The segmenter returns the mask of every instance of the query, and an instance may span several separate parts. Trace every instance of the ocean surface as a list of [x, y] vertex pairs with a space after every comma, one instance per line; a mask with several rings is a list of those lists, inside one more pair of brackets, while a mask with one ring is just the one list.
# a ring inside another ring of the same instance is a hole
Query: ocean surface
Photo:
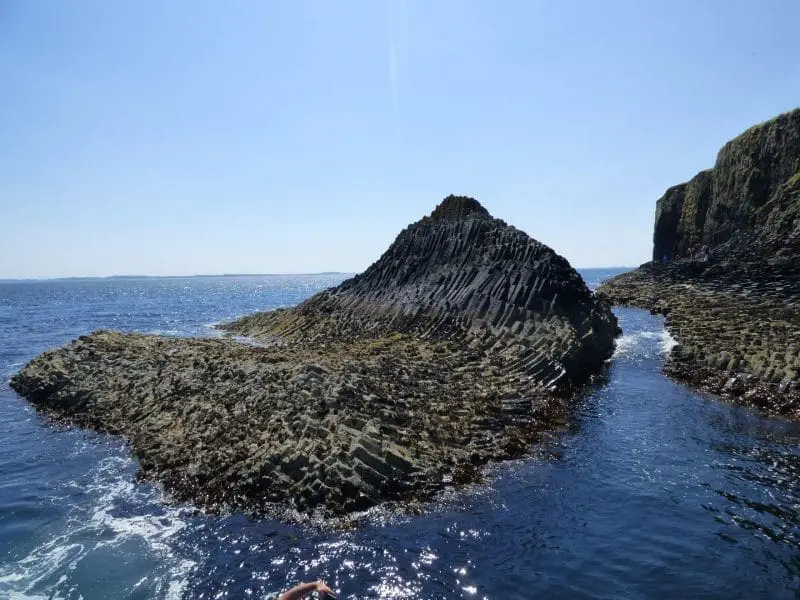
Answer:
[[[615, 309], [625, 333], [603, 379], [578, 398], [570, 426], [537, 449], [531, 458], [489, 467], [485, 483], [443, 495], [416, 516], [378, 508], [367, 515], [361, 528], [341, 532], [321, 524], [299, 525], [250, 520], [238, 515], [208, 516], [188, 506], [174, 506], [160, 489], [134, 481], [137, 467], [123, 441], [82, 430], [56, 427], [36, 413], [8, 387], [8, 378], [37, 354], [99, 327], [190, 336], [216, 335], [209, 325], [257, 310], [291, 305], [343, 279], [342, 275], [79, 280], [0, 283], [0, 599], [256, 599], [300, 581], [322, 578], [348, 599], [709, 598], [800, 598], [800, 423], [771, 419], [692, 391], [659, 373], [664, 356], [674, 342], [664, 331], [661, 319], [637, 309]], [[581, 272], [591, 287], [620, 270], [586, 270]]]

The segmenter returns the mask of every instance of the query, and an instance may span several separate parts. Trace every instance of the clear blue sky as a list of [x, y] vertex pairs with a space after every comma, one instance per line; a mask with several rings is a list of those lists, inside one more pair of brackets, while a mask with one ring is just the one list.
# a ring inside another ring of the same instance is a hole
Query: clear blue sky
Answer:
[[654, 203], [665, 189], [712, 165], [719, 146], [746, 128], [800, 104], [800, 2], [708, 0], [552, 1], [380, 0], [249, 2], [3, 0], [0, 4], [0, 277], [267, 272], [359, 271], [376, 259], [406, 224], [428, 213], [447, 193], [474, 195], [494, 214], [553, 247], [578, 267], [639, 264], [650, 256]]

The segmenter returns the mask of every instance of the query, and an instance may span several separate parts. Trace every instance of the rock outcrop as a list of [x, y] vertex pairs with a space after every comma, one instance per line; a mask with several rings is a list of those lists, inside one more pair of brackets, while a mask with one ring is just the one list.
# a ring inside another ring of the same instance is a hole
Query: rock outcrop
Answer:
[[789, 234], [793, 226], [792, 221], [798, 217], [798, 210], [786, 188], [800, 177], [800, 108], [751, 128], [724, 146], [720, 151], [713, 169], [702, 171], [688, 182], [670, 188], [657, 203], [654, 236], [653, 260], [659, 262], [664, 257], [687, 257], [691, 248], [698, 245], [718, 246], [732, 239], [734, 235], [760, 231], [774, 236], [774, 232], [765, 231], [765, 226], [776, 219], [786, 226], [783, 233]]
[[[665, 371], [679, 379], [773, 413], [800, 418], [800, 170], [800, 109], [746, 131], [723, 147], [714, 168], [700, 173], [688, 183], [671, 188], [657, 203], [653, 253], [656, 260], [603, 284], [597, 294], [614, 303], [644, 307], [667, 316], [667, 326], [679, 342], [666, 362]], [[710, 252], [689, 252], [701, 245], [707, 246]], [[676, 255], [681, 258], [662, 263], [662, 257]]]
[[428, 216], [406, 228], [379, 260], [362, 273], [331, 290], [320, 293], [295, 308], [255, 314], [222, 327], [228, 331], [263, 340], [283, 339], [303, 344], [334, 340], [355, 340], [409, 332], [424, 338], [458, 341], [471, 348], [477, 348], [507, 360], [507, 371], [514, 376], [531, 377], [547, 389], [565, 391], [585, 380], [611, 353], [616, 322], [605, 306], [598, 305], [575, 270], [563, 258], [520, 231], [492, 217], [476, 200], [462, 197], [449, 197]]
[[161, 482], [178, 497], [209, 507], [261, 512], [276, 503], [339, 514], [362, 509], [383, 501], [423, 499], [444, 486], [475, 481], [482, 463], [524, 454], [536, 436], [561, 418], [575, 389], [598, 371], [613, 351], [616, 322], [607, 304], [597, 300], [562, 256], [491, 215], [472, 198], [448, 197], [428, 216], [404, 229], [382, 257], [365, 272], [290, 309], [256, 314], [222, 326], [223, 330], [259, 341], [245, 345], [234, 339], [182, 339], [99, 331], [36, 358], [12, 379], [12, 387], [39, 408], [73, 423], [129, 437], [143, 475]]

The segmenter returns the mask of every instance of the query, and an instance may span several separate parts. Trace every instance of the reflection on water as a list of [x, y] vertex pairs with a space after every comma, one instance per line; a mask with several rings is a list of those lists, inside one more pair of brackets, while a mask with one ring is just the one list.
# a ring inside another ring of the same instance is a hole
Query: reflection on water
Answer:
[[[800, 463], [800, 456], [769, 447], [739, 447], [727, 444], [716, 449], [733, 457], [729, 463], [718, 463], [711, 466], [727, 471], [727, 480], [739, 480], [747, 484], [754, 483], [749, 497], [742, 497], [736, 493], [725, 489], [714, 489], [727, 502], [724, 512], [733, 523], [745, 529], [765, 535], [774, 542], [782, 543], [800, 551]], [[800, 575], [796, 561], [789, 569]], [[708, 504], [708, 510], [720, 512], [719, 508]]]
[[[662, 358], [674, 342], [664, 331], [660, 320], [642, 311], [619, 309], [624, 335], [606, 374], [579, 399], [568, 427], [549, 438], [532, 458], [489, 467], [485, 483], [444, 494], [416, 515], [391, 507], [369, 511], [358, 528], [342, 531], [321, 523], [300, 526], [267, 520], [255, 522], [240, 516], [206, 516], [188, 507], [167, 507], [156, 489], [134, 483], [135, 465], [120, 442], [82, 431], [53, 431], [5, 387], [0, 388], [0, 598], [203, 598], [259, 598], [299, 581], [323, 577], [345, 598], [676, 598], [799, 598], [800, 590], [800, 424], [768, 418], [697, 393], [662, 377]], [[202, 281], [111, 282], [104, 285], [132, 289], [61, 289], [24, 302], [25, 325], [16, 316], [13, 297], [0, 298], [0, 365], [7, 376], [34, 353], [112, 320], [131, 329], [201, 334], [206, 324], [262, 307], [289, 303], [330, 283], [234, 278]]]
[[443, 498], [418, 517], [375, 510], [358, 532], [334, 532], [249, 523], [232, 526], [247, 543], [269, 529], [271, 544], [246, 553], [251, 561], [269, 564], [256, 581], [249, 580], [248, 562], [239, 570], [226, 550], [212, 551], [209, 561], [228, 573], [224, 586], [201, 576], [191, 583], [189, 597], [233, 597], [250, 593], [257, 597], [284, 582], [322, 576], [330, 580], [345, 598], [370, 598], [693, 597], [795, 597], [800, 590], [797, 552], [800, 427], [793, 423], [766, 419], [745, 410], [692, 392], [660, 375], [661, 358], [669, 348], [658, 319], [638, 310], [619, 310], [627, 335], [606, 377], [582, 398], [570, 426], [551, 440], [539, 457], [491, 467], [487, 483]]

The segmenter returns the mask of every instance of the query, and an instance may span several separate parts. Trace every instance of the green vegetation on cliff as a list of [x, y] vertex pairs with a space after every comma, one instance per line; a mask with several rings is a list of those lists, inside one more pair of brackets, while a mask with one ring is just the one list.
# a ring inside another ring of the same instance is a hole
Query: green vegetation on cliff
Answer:
[[[667, 326], [679, 343], [666, 362], [665, 371], [676, 378], [776, 414], [800, 417], [800, 110], [795, 110], [752, 128], [722, 147], [714, 168], [697, 174], [690, 182], [671, 187], [657, 203], [654, 236], [653, 262], [606, 282], [597, 293], [615, 304], [640, 306], [665, 315]], [[711, 254], [700, 259], [691, 257], [691, 248], [700, 244], [710, 246]], [[660, 262], [664, 255], [671, 258], [665, 265]]]
[[[699, 173], [687, 183], [670, 188], [657, 203], [654, 236], [653, 260], [660, 260], [664, 256], [686, 256], [691, 247], [702, 243], [713, 248], [728, 241], [736, 234], [763, 232], [771, 236], [792, 234], [799, 224], [782, 216], [788, 211], [797, 216], [797, 195], [788, 193], [788, 189], [797, 185], [797, 176], [800, 171], [800, 108], [749, 129], [723, 146], [718, 155], [714, 168]], [[778, 231], [764, 229], [768, 226], [781, 225]]]

